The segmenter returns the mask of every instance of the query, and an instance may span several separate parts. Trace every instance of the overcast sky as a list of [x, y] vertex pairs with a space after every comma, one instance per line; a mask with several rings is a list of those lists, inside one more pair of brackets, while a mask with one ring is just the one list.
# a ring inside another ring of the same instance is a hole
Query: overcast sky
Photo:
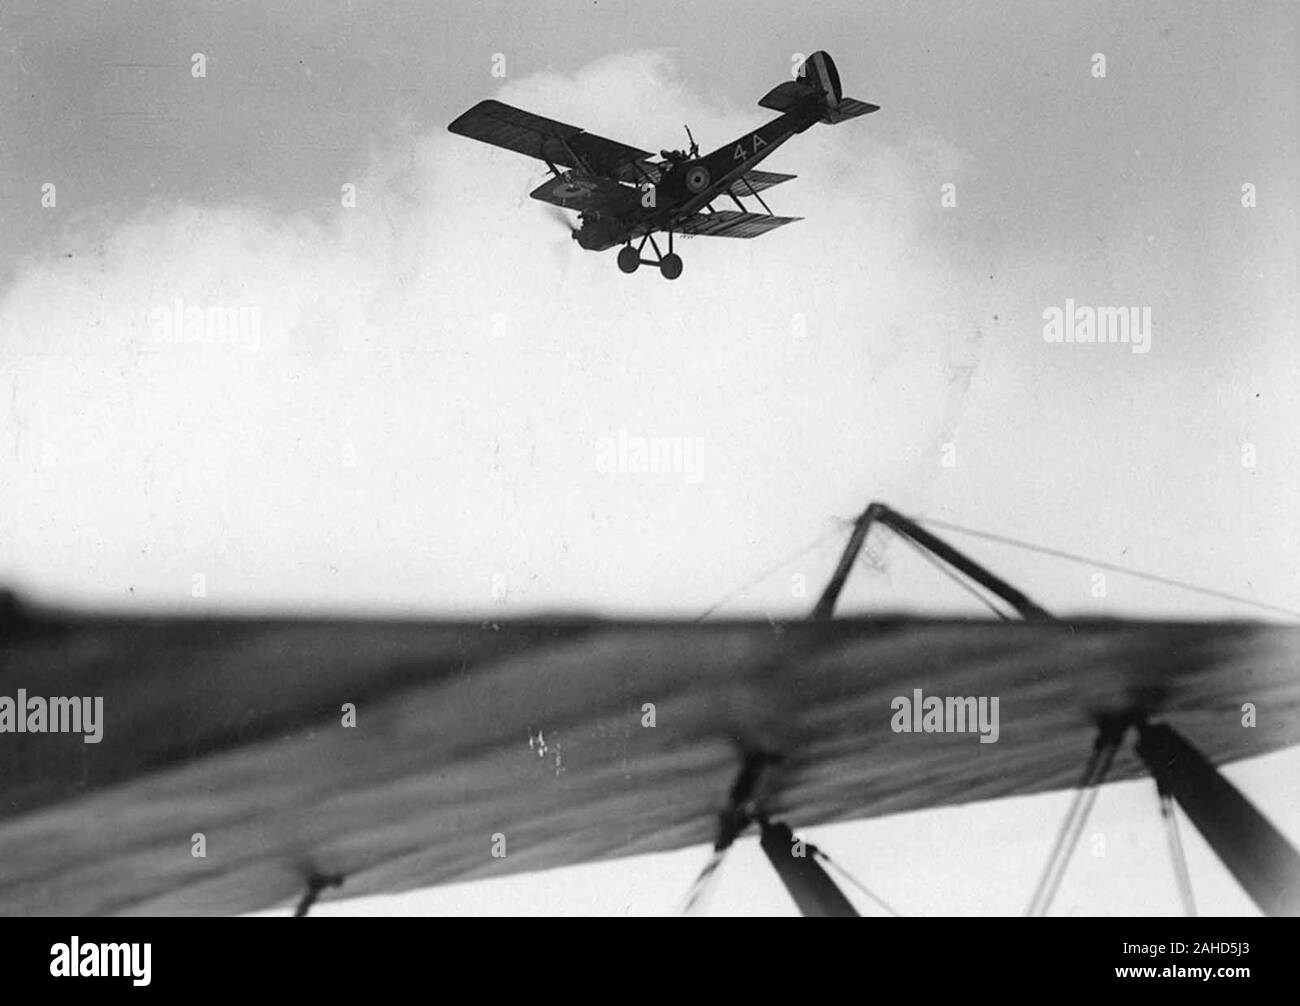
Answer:
[[[134, 610], [457, 613], [571, 609], [695, 616], [725, 596], [724, 612], [795, 616], [807, 610], [833, 565], [841, 535], [733, 597], [750, 577], [879, 498], [901, 508], [1300, 609], [1297, 369], [1298, 213], [1297, 29], [1294, 5], [1066, 4], [618, 4], [230, 3], [117, 3], [8, 3], [0, 17], [0, 513], [0, 573], [32, 599]], [[651, 150], [685, 145], [684, 122], [707, 151], [769, 117], [755, 102], [817, 47], [835, 56], [846, 94], [882, 105], [880, 113], [799, 136], [763, 166], [801, 176], [769, 194], [773, 210], [806, 219], [753, 241], [683, 240], [684, 276], [670, 285], [651, 269], [624, 277], [610, 253], [582, 253], [549, 208], [528, 198], [544, 166], [445, 132], [448, 121], [488, 96]], [[903, 884], [891, 899], [904, 911], [1020, 911], [1064, 802], [1044, 797], [825, 829], [825, 847]], [[624, 911], [671, 909], [702, 855], [691, 849], [669, 856], [419, 895], [418, 910]], [[1096, 813], [1113, 838], [1102, 861], [1075, 860], [1059, 906], [1081, 912], [1178, 910], [1149, 782], [1108, 789]], [[1107, 575], [1099, 597], [1097, 571], [961, 540], [1052, 611], [1196, 617], [1259, 615], [1251, 609]], [[882, 572], [857, 571], [844, 607], [974, 612], [968, 599], [907, 551], [885, 547]], [[1150, 308], [1151, 347], [1046, 343], [1044, 311], [1075, 304]], [[601, 471], [601, 446], [622, 437], [677, 437], [698, 451], [695, 471], [643, 474]], [[176, 305], [256, 311], [259, 327], [232, 345], [166, 341], [156, 327]], [[1300, 836], [1292, 753], [1231, 770], [1281, 827]], [[730, 865], [720, 887], [717, 911], [785, 911], [790, 903], [763, 870]], [[1193, 875], [1207, 909], [1252, 910], [1193, 835]]]

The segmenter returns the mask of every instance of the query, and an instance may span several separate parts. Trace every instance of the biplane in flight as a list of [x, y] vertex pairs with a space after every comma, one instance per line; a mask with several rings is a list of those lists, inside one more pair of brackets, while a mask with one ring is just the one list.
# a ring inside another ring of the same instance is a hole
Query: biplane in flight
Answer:
[[[801, 64], [794, 78], [771, 89], [758, 103], [781, 114], [703, 157], [688, 127], [689, 150], [663, 150], [656, 161], [651, 153], [490, 99], [480, 102], [449, 124], [449, 131], [543, 160], [553, 175], [531, 193], [531, 197], [580, 214], [580, 225], [571, 235], [585, 250], [602, 251], [622, 244], [617, 263], [624, 273], [634, 273], [641, 264], [657, 265], [665, 279], [676, 279], [682, 272], [682, 260], [673, 248], [673, 234], [752, 238], [802, 218], [775, 216], [759, 193], [796, 176], [757, 170], [758, 165], [793, 136], [818, 123], [835, 124], [878, 110], [878, 105], [843, 96], [836, 66], [828, 54], [818, 50]], [[750, 212], [741, 199], [753, 197], [766, 212]], [[667, 233], [667, 252], [663, 253], [654, 238], [656, 232]], [[713, 204], [725, 196], [737, 209], [715, 209]], [[643, 258], [647, 242], [656, 258]]]

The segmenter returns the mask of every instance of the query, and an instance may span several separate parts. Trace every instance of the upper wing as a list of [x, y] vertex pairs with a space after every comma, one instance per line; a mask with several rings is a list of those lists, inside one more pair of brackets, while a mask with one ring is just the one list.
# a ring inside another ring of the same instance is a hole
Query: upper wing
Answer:
[[[1094, 742], [1097, 710], [1124, 708], [1141, 695], [1151, 718], [1166, 718], [1217, 765], [1300, 742], [1299, 629], [1246, 623], [1152, 623], [1094, 620], [1018, 624], [877, 617], [795, 622], [608, 622], [580, 618], [466, 622], [92, 617], [38, 612], [8, 621], [0, 641], [0, 695], [102, 696], [100, 743], [86, 745], [77, 733], [6, 733], [0, 780], [0, 914], [235, 913], [294, 902], [312, 871], [346, 878], [328, 897], [356, 896], [708, 843], [746, 746], [785, 752], [770, 808], [803, 826], [1069, 788]], [[923, 680], [927, 694], [1002, 696], [1001, 735], [995, 746], [966, 733], [896, 739], [890, 731], [893, 696], [910, 696]], [[1249, 731], [1223, 712], [1239, 700], [1242, 682], [1269, 701], [1270, 715]], [[1146, 774], [1126, 747], [1109, 773], [1115, 782]], [[641, 727], [645, 695], [662, 696], [656, 730]], [[509, 858], [492, 858], [487, 844], [495, 831], [509, 835]], [[190, 835], [208, 833], [208, 859], [190, 858]], [[355, 704], [356, 726], [341, 725], [343, 703]]]
[[742, 212], [731, 210], [722, 210], [709, 213], [697, 214], [675, 224], [673, 229], [682, 234], [742, 238], [753, 238], [781, 226], [804, 219], [800, 217], [783, 217], [757, 213]]
[[628, 181], [637, 180], [636, 165], [652, 156], [649, 152], [589, 133], [577, 127], [533, 114], [491, 99], [479, 103], [454, 120], [447, 128], [452, 132], [569, 168], [583, 168], [595, 173]]

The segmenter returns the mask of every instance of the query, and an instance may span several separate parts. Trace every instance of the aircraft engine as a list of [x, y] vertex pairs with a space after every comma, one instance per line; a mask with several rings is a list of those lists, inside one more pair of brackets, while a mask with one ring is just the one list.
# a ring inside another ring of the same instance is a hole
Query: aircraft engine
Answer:
[[574, 237], [583, 249], [597, 251], [606, 249], [623, 242], [625, 236], [622, 224], [616, 219], [609, 217], [589, 217], [583, 216], [581, 228], [574, 232]]

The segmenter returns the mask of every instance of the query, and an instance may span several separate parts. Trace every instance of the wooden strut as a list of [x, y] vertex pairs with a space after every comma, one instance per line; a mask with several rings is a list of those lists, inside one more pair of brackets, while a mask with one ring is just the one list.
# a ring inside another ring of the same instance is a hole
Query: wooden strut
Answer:
[[323, 890], [327, 888], [341, 886], [344, 880], [343, 875], [323, 875], [313, 874], [307, 878], [307, 888], [297, 906], [294, 913], [294, 917], [306, 917]]
[[1245, 891], [1267, 916], [1300, 916], [1300, 855], [1279, 831], [1211, 763], [1185, 739], [1168, 725], [1140, 723], [1137, 752], [1154, 776], [1161, 791], [1172, 795]]
[[811, 844], [796, 839], [787, 824], [758, 818], [761, 829], [761, 846], [804, 917], [859, 917], [859, 914], [817, 861], [818, 850]]
[[1008, 603], [1026, 620], [1035, 621], [1051, 620], [1052, 616], [1021, 592], [913, 521], [882, 503], [874, 502], [855, 521], [853, 533], [827, 586], [810, 617], [816, 621], [828, 620], [833, 616], [834, 608], [873, 523], [882, 523], [978, 583]]
[[761, 788], [769, 768], [781, 760], [781, 755], [755, 748], [746, 753], [738, 775], [730, 791], [726, 808], [720, 813], [718, 832], [712, 855], [692, 886], [685, 903], [687, 913], [699, 904], [726, 851], [751, 824], [758, 823], [761, 833], [760, 845], [804, 917], [859, 917], [858, 913], [829, 875], [817, 861], [819, 850], [812, 844], [796, 840], [790, 828], [784, 823], [771, 821], [758, 809], [761, 802]]

